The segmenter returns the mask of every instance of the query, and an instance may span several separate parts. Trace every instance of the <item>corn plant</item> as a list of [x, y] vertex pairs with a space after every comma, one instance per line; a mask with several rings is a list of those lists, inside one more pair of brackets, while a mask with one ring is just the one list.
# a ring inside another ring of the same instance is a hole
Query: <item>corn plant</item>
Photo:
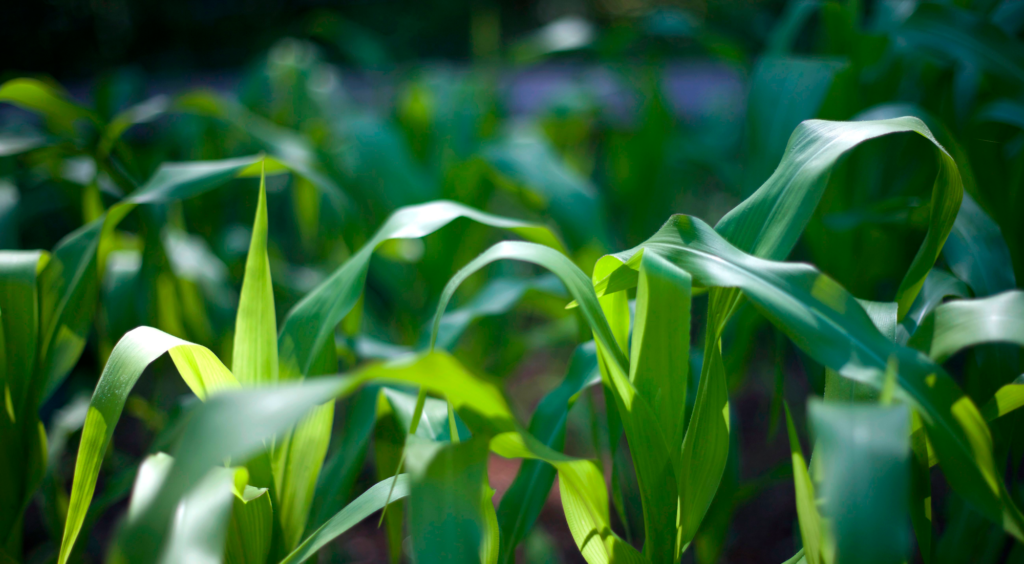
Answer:
[[[483, 213], [448, 201], [401, 208], [347, 261], [288, 312], [278, 332], [267, 252], [267, 204], [262, 180], [238, 310], [230, 371], [209, 349], [143, 326], [130, 332], [114, 347], [87, 410], [58, 562], [69, 561], [93, 497], [100, 465], [129, 392], [150, 363], [167, 352], [187, 385], [203, 402], [187, 419], [169, 454], [150, 455], [139, 468], [127, 514], [109, 554], [116, 561], [300, 562], [376, 510], [384, 509], [393, 551], [401, 544], [403, 514], [416, 561], [507, 562], [533, 523], [556, 475], [568, 528], [587, 562], [676, 562], [689, 549], [712, 502], [729, 457], [730, 411], [722, 333], [740, 304], [748, 301], [800, 349], [828, 369], [824, 400], [812, 400], [808, 410], [817, 441], [810, 466], [806, 463], [788, 407], [786, 415], [802, 544], [794, 562], [903, 562], [910, 556], [909, 517], [923, 558], [931, 554], [929, 468], [938, 463], [955, 491], [1010, 536], [1022, 539], [1024, 519], [997, 466], [989, 422], [1024, 404], [1021, 384], [1007, 385], [981, 410], [938, 363], [965, 347], [996, 341], [1024, 344], [1024, 295], [1015, 290], [982, 299], [941, 302], [958, 287], [935, 264], [962, 210], [963, 185], [956, 163], [919, 119], [899, 118], [864, 122], [807, 121], [797, 128], [777, 169], [764, 185], [712, 227], [696, 217], [675, 214], [646, 243], [599, 260], [589, 277], [567, 256], [560, 241], [545, 227]], [[919, 134], [934, 145], [938, 160], [926, 235], [892, 302], [862, 302], [812, 265], [785, 262], [825, 190], [830, 171], [843, 153], [872, 138], [906, 132]], [[560, 280], [594, 342], [578, 349], [565, 381], [543, 401], [528, 427], [518, 421], [498, 385], [435, 346], [450, 299], [472, 275], [504, 259], [525, 262], [549, 271]], [[525, 238], [496, 244], [468, 263], [447, 283], [434, 315], [429, 346], [388, 361], [368, 362], [338, 377], [334, 331], [360, 300], [372, 252], [387, 240], [424, 237], [460, 216]], [[319, 476], [327, 454], [335, 399], [359, 393], [366, 385], [378, 417], [389, 411], [405, 427], [388, 468], [399, 469], [332, 514], [320, 507], [309, 526]], [[609, 414], [611, 433], [625, 433], [642, 501], [644, 538], [639, 550], [614, 532], [606, 481], [597, 462], [562, 454], [565, 418], [582, 390], [598, 384], [615, 410]], [[118, 221], [131, 206], [162, 198], [187, 196], [254, 169], [250, 160], [165, 169], [92, 228]], [[485, 467], [488, 453], [528, 460], [496, 510]], [[694, 295], [708, 295], [699, 374], [690, 372], [691, 311]], [[684, 410], [693, 380], [697, 380], [692, 412]], [[991, 225], [982, 212], [974, 224]], [[22, 269], [37, 271], [38, 259]], [[400, 387], [420, 389], [414, 397]]]

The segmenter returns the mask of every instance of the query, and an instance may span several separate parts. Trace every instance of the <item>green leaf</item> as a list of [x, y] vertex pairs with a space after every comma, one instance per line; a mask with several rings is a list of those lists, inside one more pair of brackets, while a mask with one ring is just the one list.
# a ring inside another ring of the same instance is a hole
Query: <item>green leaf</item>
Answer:
[[780, 260], [788, 256], [806, 226], [826, 187], [831, 170], [842, 155], [864, 141], [888, 134], [903, 132], [916, 132], [933, 143], [939, 152], [939, 172], [933, 187], [928, 232], [897, 292], [895, 301], [899, 304], [901, 318], [905, 315], [934, 263], [951, 229], [962, 199], [963, 185], [956, 164], [946, 151], [938, 144], [925, 124], [916, 118], [904, 117], [885, 120], [853, 122], [834, 122], [819, 120], [808, 120], [799, 125], [791, 136], [785, 153], [775, 172], [756, 192], [726, 214], [716, 226], [716, 230], [729, 242], [741, 250], [761, 258]]
[[820, 564], [832, 562], [831, 553], [826, 536], [825, 525], [818, 511], [814, 485], [811, 479], [789, 408], [788, 404], [784, 404], [785, 408], [787, 430], [791, 454], [799, 526], [801, 537], [803, 541], [803, 552], [808, 564]]
[[975, 406], [943, 369], [916, 351], [894, 343], [880, 333], [855, 299], [834, 281], [807, 265], [772, 262], [747, 255], [731, 245], [699, 219], [675, 215], [657, 234], [641, 246], [617, 255], [625, 264], [623, 268], [636, 268], [643, 249], [649, 248], [690, 273], [701, 286], [739, 288], [768, 319], [785, 331], [794, 342], [814, 359], [844, 376], [882, 389], [889, 359], [895, 357], [899, 371], [897, 398], [911, 403], [922, 416], [928, 433], [952, 487], [1012, 535], [1024, 536], [1020, 512], [1008, 497], [994, 464], [990, 431]]
[[1024, 291], [1012, 290], [986, 298], [955, 300], [938, 307], [935, 311], [935, 319], [929, 355], [938, 362], [943, 362], [962, 349], [985, 343], [1001, 342], [1017, 344], [1024, 347]]
[[409, 478], [407, 474], [402, 474], [394, 478], [390, 477], [374, 485], [334, 515], [315, 531], [303, 540], [280, 564], [298, 564], [314, 556], [318, 550], [375, 512], [383, 508], [390, 494], [391, 503], [409, 496]]
[[62, 564], [67, 561], [85, 518], [86, 512], [93, 496], [101, 464], [128, 395], [146, 367], [165, 353], [169, 353], [183, 379], [201, 400], [222, 390], [238, 387], [238, 382], [210, 350], [147, 327], [141, 327], [125, 335], [114, 348], [93, 394], [83, 431], [77, 459], [67, 519], [58, 560]]
[[908, 497], [910, 470], [910, 412], [905, 405], [889, 407], [876, 404], [839, 404], [812, 400], [808, 404], [810, 424], [816, 439], [815, 461], [821, 464], [820, 490], [835, 542], [836, 564], [885, 563], [898, 564], [907, 561], [910, 545], [910, 535], [906, 524], [909, 516]]
[[[532, 263], [547, 269], [557, 275], [580, 306], [583, 315], [595, 336], [600, 356], [606, 356], [607, 373], [602, 369], [602, 378], [614, 397], [626, 431], [644, 498], [645, 514], [654, 507], [662, 508], [666, 497], [663, 491], [665, 484], [675, 484], [671, 455], [663, 434], [646, 400], [638, 394], [627, 375], [627, 361], [593, 291], [592, 282], [564, 255], [552, 248], [530, 243], [504, 242], [493, 246], [468, 264], [452, 277], [442, 294], [434, 320], [433, 336], [435, 336], [446, 306], [460, 284], [473, 274], [495, 261], [508, 259]], [[657, 559], [674, 558], [674, 525], [663, 524], [661, 528], [649, 527], [657, 539], [655, 546]], [[652, 513], [650, 519], [665, 518], [661, 513]]]
[[278, 341], [282, 367], [281, 379], [290, 379], [309, 374], [315, 355], [328, 343], [333, 344], [333, 334], [336, 327], [357, 302], [364, 286], [370, 259], [375, 249], [387, 239], [419, 238], [428, 235], [458, 218], [464, 217], [485, 225], [509, 230], [526, 239], [539, 242], [558, 249], [563, 247], [548, 229], [538, 225], [492, 215], [453, 202], [438, 201], [397, 210], [362, 248], [351, 257], [326, 280], [294, 306], [285, 319]]
[[232, 371], [242, 385], [250, 386], [272, 383], [278, 381], [278, 369], [277, 331], [270, 266], [267, 251], [268, 226], [265, 176], [261, 176], [256, 214], [245, 270], [235, 325], [234, 346], [232, 350]]

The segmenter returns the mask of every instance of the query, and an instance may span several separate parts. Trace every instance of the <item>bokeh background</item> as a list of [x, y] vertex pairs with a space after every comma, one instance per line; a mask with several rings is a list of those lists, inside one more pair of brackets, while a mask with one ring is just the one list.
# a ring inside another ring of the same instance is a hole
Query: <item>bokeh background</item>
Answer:
[[[599, 256], [639, 244], [675, 212], [695, 215], [712, 224], [769, 178], [798, 122], [813, 118], [848, 120], [914, 115], [923, 119], [961, 167], [970, 208], [989, 215], [1006, 242], [1010, 288], [1024, 275], [1024, 97], [1024, 2], [1009, 0], [758, 1], [548, 0], [490, 1], [214, 1], [50, 0], [6, 3], [0, 18], [0, 80], [29, 76], [53, 82], [106, 121], [129, 110], [135, 121], [105, 158], [98, 158], [96, 132], [45, 120], [10, 105], [0, 105], [0, 247], [46, 249], [141, 184], [162, 162], [233, 157], [260, 151], [306, 165], [316, 175], [269, 178], [271, 257], [279, 317], [367, 240], [393, 209], [442, 197], [550, 225], [562, 235], [576, 263], [588, 272]], [[42, 409], [49, 429], [86, 401], [112, 345], [126, 330], [145, 323], [205, 345], [230, 360], [231, 333], [256, 200], [251, 179], [183, 203], [149, 208], [128, 220], [110, 256], [101, 291], [102, 312], [78, 367]], [[824, 370], [778, 337], [749, 306], [732, 321], [724, 344], [744, 353], [729, 357], [734, 442], [723, 485], [685, 562], [782, 562], [799, 546], [788, 447], [779, 428], [782, 398], [790, 398], [800, 420], [805, 396], [822, 391]], [[901, 135], [870, 142], [844, 159], [792, 260], [812, 261], [862, 299], [890, 300], [925, 231], [936, 156], [926, 141]], [[500, 265], [462, 290], [457, 301], [478, 313], [445, 345], [473, 368], [501, 377], [524, 422], [540, 398], [559, 382], [581, 334], [558, 282], [520, 265]], [[340, 327], [336, 343], [345, 367], [420, 347], [441, 288], [455, 271], [496, 239], [487, 229], [461, 224], [420, 241], [386, 244], [373, 263], [360, 312]], [[168, 362], [135, 390], [107, 461], [81, 558], [97, 562], [120, 515], [139, 457], [163, 444], [190, 403]], [[1007, 550], [1001, 531], [962, 507], [935, 476], [940, 562], [1001, 561]], [[70, 479], [78, 436], [69, 424], [67, 452], [58, 451], [51, 483], [24, 523], [28, 562], [48, 562], [61, 528], [46, 508]], [[580, 562], [554, 493], [520, 555], [524, 562]], [[567, 452], [607, 458], [599, 393], [572, 412]], [[326, 548], [321, 561], [384, 562], [385, 535], [368, 522]], [[627, 455], [620, 448], [621, 481], [614, 514], [619, 533], [639, 543], [642, 518]], [[966, 375], [962, 384], [979, 405], [1018, 371], [984, 379], [985, 355], [953, 359]], [[375, 482], [374, 437], [356, 438], [367, 460], [354, 466], [344, 497]], [[490, 469], [498, 500], [515, 475], [516, 464], [495, 458]], [[349, 436], [347, 403], [338, 410], [333, 450]], [[705, 307], [695, 300], [695, 324]]]

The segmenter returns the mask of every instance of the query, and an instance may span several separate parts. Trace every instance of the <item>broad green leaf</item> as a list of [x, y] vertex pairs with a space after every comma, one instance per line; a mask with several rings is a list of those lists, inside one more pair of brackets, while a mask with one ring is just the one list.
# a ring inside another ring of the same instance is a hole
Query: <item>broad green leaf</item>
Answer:
[[235, 325], [234, 346], [232, 350], [232, 372], [242, 385], [250, 386], [273, 383], [278, 380], [277, 330], [270, 267], [267, 251], [268, 224], [265, 177], [261, 177], [256, 215], [245, 270]]
[[128, 395], [146, 367], [165, 353], [169, 353], [184, 381], [201, 400], [224, 389], [238, 388], [238, 382], [210, 350], [147, 327], [141, 327], [125, 335], [114, 349], [102, 374], [92, 398], [83, 431], [76, 464], [67, 520], [58, 561], [62, 564], [67, 561], [85, 518], [86, 512], [93, 496], [101, 464]]
[[1017, 290], [1011, 290], [986, 298], [955, 300], [938, 307], [935, 311], [935, 318], [929, 355], [938, 362], [943, 362], [962, 349], [985, 343], [1000, 342], [1017, 344], [1024, 347], [1024, 292]]
[[820, 564], [831, 563], [833, 559], [826, 534], [825, 524], [818, 510], [814, 484], [811, 479], [789, 408], [785, 404], [786, 423], [793, 469], [793, 476], [800, 533], [803, 541], [803, 552], [808, 564]]
[[[506, 564], [514, 561], [515, 549], [531, 530], [544, 505], [556, 474], [554, 467], [544, 462], [536, 460], [525, 460], [521, 465], [515, 479], [502, 497], [497, 513], [499, 528], [501, 534], [499, 562]], [[595, 345], [591, 342], [580, 346], [573, 353], [566, 376], [556, 389], [551, 391], [540, 401], [530, 420], [529, 432], [546, 446], [555, 451], [561, 451], [564, 446], [568, 411], [577, 395], [598, 373]]]
[[407, 474], [400, 474], [396, 479], [390, 477], [374, 485], [338, 512], [302, 541], [302, 543], [279, 564], [297, 564], [305, 561], [314, 556], [319, 549], [351, 528], [376, 511], [382, 509], [390, 494], [391, 503], [409, 496], [409, 478]]
[[333, 343], [334, 330], [357, 302], [365, 284], [370, 259], [375, 249], [386, 240], [423, 237], [462, 217], [490, 226], [509, 230], [526, 239], [536, 241], [558, 249], [563, 247], [550, 231], [538, 225], [492, 215], [452, 202], [438, 201], [397, 210], [362, 248], [351, 257], [326, 280], [294, 306], [285, 319], [278, 339], [282, 370], [281, 379], [292, 379], [308, 374], [316, 354], [329, 342]]
[[315, 408], [287, 434], [279, 437], [274, 450], [272, 464], [275, 486], [275, 513], [281, 525], [283, 534], [282, 545], [284, 550], [290, 550], [300, 542], [305, 529], [319, 474], [327, 453], [334, 412], [334, 402], [329, 402]]
[[810, 424], [816, 439], [815, 460], [821, 466], [820, 491], [835, 543], [836, 564], [879, 563], [898, 564], [907, 561], [910, 545], [910, 535], [907, 527], [910, 449], [910, 415], [906, 405], [888, 407], [875, 404], [840, 404], [811, 400], [808, 405]]
[[785, 331], [794, 342], [814, 359], [844, 376], [882, 390], [889, 359], [894, 357], [899, 373], [897, 398], [909, 402], [921, 414], [926, 429], [951, 485], [990, 519], [1001, 524], [1011, 535], [1024, 536], [1020, 512], [1009, 498], [995, 469], [990, 432], [976, 407], [942, 368], [916, 351], [894, 343], [880, 333], [855, 299], [836, 283], [810, 266], [768, 261], [745, 254], [731, 245], [703, 222], [689, 216], [674, 216], [659, 232], [640, 247], [615, 255], [625, 263], [624, 268], [637, 268], [643, 249], [651, 249], [691, 274], [696, 284], [712, 287], [740, 288], [768, 319]]
[[70, 100], [66, 93], [58, 88], [39, 80], [28, 78], [18, 78], [7, 81], [0, 86], [0, 101], [16, 105], [24, 109], [42, 115], [55, 130], [63, 134], [69, 134], [74, 132], [75, 123], [79, 120], [84, 120], [98, 123], [98, 119], [92, 112]]
[[914, 300], [948, 236], [959, 208], [963, 190], [962, 182], [955, 162], [935, 140], [928, 128], [917, 118], [905, 117], [885, 120], [853, 122], [805, 121], [796, 128], [778, 167], [769, 179], [752, 195], [726, 214], [716, 226], [716, 230], [730, 243], [740, 250], [761, 258], [780, 260], [788, 256], [810, 219], [827, 185], [830, 172], [839, 158], [860, 143], [884, 135], [902, 132], [916, 132], [933, 143], [939, 152], [939, 172], [933, 188], [928, 232], [896, 294], [902, 318]]
[[97, 298], [98, 285], [96, 273], [101, 270], [106, 258], [101, 255], [100, 243], [105, 234], [111, 233], [125, 216], [138, 205], [165, 203], [198, 195], [242, 174], [248, 174], [260, 157], [244, 157], [236, 159], [163, 164], [149, 181], [130, 196], [110, 209], [104, 217], [82, 227], [62, 239], [55, 248], [50, 262], [42, 274], [41, 367], [44, 386], [42, 399], [48, 397], [60, 384], [77, 361], [84, 347]]

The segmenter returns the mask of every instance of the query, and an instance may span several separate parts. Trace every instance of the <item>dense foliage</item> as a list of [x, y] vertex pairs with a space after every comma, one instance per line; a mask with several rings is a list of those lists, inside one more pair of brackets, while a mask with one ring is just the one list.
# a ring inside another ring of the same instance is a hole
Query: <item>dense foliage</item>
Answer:
[[[792, 2], [776, 23], [763, 55], [749, 58], [715, 31], [665, 11], [629, 33], [644, 62], [576, 75], [550, 107], [523, 114], [509, 109], [498, 67], [482, 64], [468, 71], [423, 67], [404, 75], [389, 106], [355, 103], [342, 74], [313, 43], [284, 39], [235, 91], [193, 90], [141, 99], [124, 96], [117, 76], [98, 82], [96, 106], [83, 105], [51, 80], [22, 77], [0, 84], [0, 101], [11, 107], [0, 137], [0, 350], [4, 405], [0, 418], [0, 562], [303, 562], [377, 512], [390, 561], [495, 563], [558, 556], [538, 518], [555, 494], [578, 552], [588, 562], [717, 562], [728, 548], [735, 512], [780, 479], [791, 483], [797, 519], [790, 563], [1024, 562], [1021, 408], [1024, 404], [1024, 296], [1016, 280], [1024, 274], [1024, 71], [1024, 9], [1011, 1], [970, 6], [880, 2], [867, 18], [856, 3]], [[716, 60], [712, 76], [749, 76], [745, 121], [703, 99], [699, 111], [674, 108], [667, 40], [695, 40]], [[622, 29], [566, 46], [550, 27], [516, 45], [515, 59], [529, 66], [560, 55], [601, 56]], [[740, 475], [738, 425], [752, 421], [767, 441], [788, 439], [790, 458], [755, 477]], [[744, 413], [733, 400], [753, 389], [769, 389], [770, 410]], [[498, 459], [522, 460], [494, 503]], [[609, 79], [637, 104], [602, 95], [593, 86]]]

